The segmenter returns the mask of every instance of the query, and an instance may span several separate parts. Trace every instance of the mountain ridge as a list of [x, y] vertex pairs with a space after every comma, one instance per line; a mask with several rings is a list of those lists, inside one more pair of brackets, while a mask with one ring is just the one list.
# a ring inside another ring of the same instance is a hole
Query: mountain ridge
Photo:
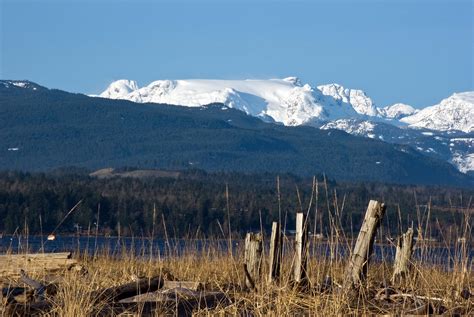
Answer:
[[222, 104], [216, 104], [196, 108], [147, 103], [139, 104], [125, 100], [98, 98], [51, 89], [26, 89], [0, 81], [0, 165], [4, 168], [26, 170], [46, 170], [72, 165], [97, 169], [107, 167], [134, 166], [138, 168], [198, 168], [211, 171], [277, 172], [281, 173], [290, 172], [300, 175], [311, 175], [323, 173], [340, 180], [370, 180], [397, 183], [448, 184], [460, 186], [472, 186], [473, 179], [458, 172], [450, 165], [438, 159], [425, 156], [406, 146], [393, 144], [352, 136], [342, 131], [334, 130], [326, 131], [307, 126], [288, 127], [269, 123]]
[[[440, 102], [440, 104], [420, 109], [416, 109], [409, 105], [400, 103], [378, 108], [375, 103], [363, 90], [347, 88], [335, 83], [313, 87], [308, 84], [304, 84], [296, 77], [288, 77], [283, 79], [258, 79], [236, 80], [199, 79], [181, 80], [158, 80], [140, 88], [136, 81], [120, 80], [111, 83], [107, 89], [97, 96], [114, 99], [124, 99], [136, 102], [146, 102], [163, 103], [194, 107], [218, 102], [245, 112], [254, 116], [268, 115], [278, 122], [289, 125], [313, 124], [342, 119], [360, 119], [385, 120], [389, 123], [393, 123], [411, 128], [423, 128], [442, 131], [455, 130], [466, 132], [474, 132], [474, 92], [456, 93]], [[429, 113], [442, 110], [448, 106], [453, 108], [452, 112], [459, 108], [463, 109], [462, 114], [468, 116], [464, 121], [455, 123], [461, 118], [453, 115], [447, 118], [454, 122], [445, 124], [439, 119], [430, 123], [420, 122]]]
[[[338, 84], [330, 84], [313, 87], [302, 83], [296, 76], [282, 79], [256, 80], [205, 80], [201, 79], [183, 80], [167, 80], [155, 81], [146, 86], [140, 88], [135, 81], [123, 80], [114, 82], [99, 97], [130, 100], [136, 102], [155, 102], [196, 107], [215, 102], [223, 103], [228, 107], [237, 109], [268, 122], [274, 122], [290, 126], [307, 125], [324, 129], [338, 129], [352, 134], [399, 144], [407, 144], [422, 153], [441, 158], [456, 166], [462, 173], [474, 173], [474, 143], [470, 135], [474, 130], [474, 92], [455, 93], [438, 104], [420, 109], [416, 109], [402, 102], [380, 108], [363, 90], [346, 88]], [[449, 139], [450, 134], [456, 135], [454, 141]]]

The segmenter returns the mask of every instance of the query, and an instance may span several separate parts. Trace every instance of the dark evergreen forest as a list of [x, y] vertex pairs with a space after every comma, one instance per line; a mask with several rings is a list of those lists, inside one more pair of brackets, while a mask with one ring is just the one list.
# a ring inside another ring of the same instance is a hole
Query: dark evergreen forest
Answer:
[[[166, 177], [147, 177], [143, 178], [117, 177], [102, 179], [89, 176], [87, 172], [70, 170], [42, 173], [0, 172], [0, 232], [7, 233], [49, 234], [56, 227], [75, 204], [81, 202], [60, 227], [57, 232], [61, 234], [86, 234], [97, 230], [102, 235], [149, 236], [154, 227], [154, 236], [163, 237], [166, 229], [170, 237], [222, 237], [228, 234], [229, 222], [233, 234], [237, 237], [248, 231], [270, 230], [272, 222], [280, 217], [290, 231], [294, 226], [295, 213], [300, 210], [307, 211], [313, 194], [313, 201], [309, 210], [311, 232], [327, 234], [329, 221], [339, 221], [342, 228], [347, 232], [358, 232], [369, 199], [380, 199], [388, 205], [384, 224], [387, 234], [395, 235], [400, 227], [405, 228], [413, 222], [416, 228], [419, 224], [430, 225], [432, 237], [455, 234], [452, 228], [461, 224], [464, 212], [469, 209], [474, 190], [429, 186], [394, 185], [378, 183], [347, 183], [327, 180], [322, 176], [304, 178], [291, 175], [227, 173], [209, 173], [198, 170], [190, 170], [171, 174]], [[279, 178], [280, 202], [277, 186], [277, 177]]]

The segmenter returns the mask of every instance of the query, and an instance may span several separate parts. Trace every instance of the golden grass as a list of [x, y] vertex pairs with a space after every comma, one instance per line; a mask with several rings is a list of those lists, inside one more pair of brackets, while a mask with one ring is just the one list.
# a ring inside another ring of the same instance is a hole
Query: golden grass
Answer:
[[[237, 246], [232, 255], [222, 248], [222, 244], [212, 240], [204, 249], [200, 247], [192, 240], [188, 240], [180, 250], [167, 250], [162, 255], [151, 258], [145, 254], [124, 249], [114, 253], [102, 250], [93, 255], [77, 254], [88, 271], [85, 275], [75, 272], [66, 272], [59, 281], [59, 292], [54, 298], [54, 307], [53, 314], [57, 316], [89, 316], [99, 308], [86, 294], [99, 289], [129, 282], [139, 277], [163, 274], [169, 279], [192, 281], [201, 281], [206, 289], [219, 290], [226, 293], [233, 298], [233, 304], [208, 310], [204, 309], [195, 311], [196, 316], [218, 315], [287, 316], [304, 315], [311, 316], [351, 314], [384, 314], [397, 313], [396, 306], [382, 305], [373, 299], [375, 291], [385, 283], [389, 284], [392, 271], [391, 262], [383, 260], [371, 263], [366, 283], [361, 290], [361, 297], [357, 303], [349, 303], [337, 290], [342, 281], [345, 263], [343, 256], [331, 256], [331, 252], [311, 256], [308, 266], [308, 271], [311, 287], [310, 292], [301, 292], [291, 286], [289, 279], [292, 262], [291, 241], [286, 241], [286, 250], [283, 261], [281, 282], [269, 286], [264, 277], [257, 285], [257, 291], [245, 291], [241, 289], [244, 278], [242, 256], [242, 245]], [[472, 259], [467, 262], [461, 257], [457, 258], [453, 256], [450, 268], [435, 264], [426, 264], [428, 260], [435, 262], [440, 259], [425, 257], [413, 262], [413, 272], [403, 288], [406, 293], [432, 298], [432, 304], [436, 306], [441, 302], [436, 299], [442, 299], [442, 304], [451, 314], [457, 309], [469, 314], [474, 314], [473, 298], [467, 300], [459, 297], [460, 288], [473, 289]], [[332, 279], [334, 287], [331, 292], [318, 292], [318, 286], [327, 276]], [[267, 275], [267, 264], [264, 259], [262, 266], [262, 277]], [[36, 275], [32, 277], [43, 280], [49, 277]], [[428, 252], [431, 246], [424, 246]]]

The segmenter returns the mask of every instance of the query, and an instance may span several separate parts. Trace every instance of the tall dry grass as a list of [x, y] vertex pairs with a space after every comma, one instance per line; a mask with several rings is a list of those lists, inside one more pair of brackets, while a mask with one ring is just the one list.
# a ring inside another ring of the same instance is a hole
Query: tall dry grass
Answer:
[[[55, 304], [53, 312], [56, 316], [89, 316], [101, 308], [85, 295], [92, 291], [129, 282], [139, 277], [151, 276], [162, 274], [169, 279], [192, 281], [199, 281], [209, 290], [218, 290], [226, 293], [234, 300], [231, 305], [218, 307], [211, 310], [202, 309], [195, 312], [196, 316], [221, 315], [246, 315], [258, 316], [279, 315], [284, 316], [307, 315], [376, 314], [387, 314], [394, 313], [393, 308], [376, 303], [373, 299], [374, 292], [385, 284], [389, 284], [392, 272], [392, 262], [387, 258], [379, 257], [371, 263], [366, 283], [361, 290], [361, 297], [356, 304], [348, 302], [338, 291], [338, 287], [342, 282], [347, 257], [335, 251], [336, 248], [344, 248], [344, 241], [337, 246], [335, 241], [311, 241], [311, 255], [308, 265], [308, 273], [311, 287], [309, 292], [301, 292], [292, 286], [290, 278], [293, 263], [291, 238], [287, 237], [285, 241], [285, 252], [283, 258], [281, 279], [279, 283], [268, 284], [265, 278], [257, 283], [257, 291], [248, 291], [241, 288], [244, 284], [243, 257], [243, 240], [233, 240], [234, 249], [232, 255], [224, 246], [228, 241], [216, 240], [209, 240], [204, 247], [196, 240], [187, 240], [179, 248], [175, 248], [173, 241], [169, 242], [170, 247], [161, 254], [150, 257], [147, 253], [150, 249], [142, 250], [117, 249], [113, 252], [109, 250], [98, 250], [93, 254], [76, 254], [88, 271], [86, 275], [75, 272], [67, 272], [55, 281], [60, 285], [58, 294], [54, 299]], [[438, 305], [440, 299], [449, 312], [461, 311], [474, 314], [473, 301], [460, 298], [459, 293], [461, 288], [473, 289], [472, 259], [466, 259], [455, 252], [462, 252], [463, 244], [448, 248], [451, 253], [448, 267], [445, 259], [438, 258], [438, 246], [418, 243], [418, 253], [424, 257], [417, 256], [412, 264], [412, 273], [403, 287], [405, 292], [433, 299], [433, 305]], [[321, 291], [321, 285], [331, 280], [332, 289]], [[265, 259], [262, 263], [262, 277], [267, 276], [268, 270]], [[52, 278], [45, 275], [35, 275], [38, 280], [47, 280]]]
[[[344, 198], [339, 203], [335, 193], [331, 203], [326, 190], [327, 204], [324, 208], [330, 227], [316, 229], [326, 237], [322, 240], [314, 236], [309, 239], [310, 257], [308, 263], [309, 291], [303, 292], [292, 286], [291, 275], [294, 258], [292, 237], [286, 234], [284, 240], [281, 279], [274, 283], [267, 283], [268, 267], [266, 260], [268, 252], [268, 241], [264, 241], [264, 255], [261, 265], [262, 279], [257, 282], [255, 291], [244, 290], [243, 249], [243, 240], [234, 238], [223, 229], [220, 239], [196, 239], [174, 240], [166, 237], [163, 250], [154, 250], [152, 246], [143, 244], [138, 250], [119, 244], [113, 249], [95, 249], [92, 253], [78, 249], [75, 255], [87, 269], [88, 273], [66, 272], [56, 281], [60, 286], [58, 294], [54, 299], [54, 314], [61, 316], [89, 316], [100, 308], [87, 295], [92, 291], [129, 282], [139, 277], [149, 277], [162, 274], [168, 279], [201, 282], [207, 290], [218, 290], [226, 293], [233, 299], [232, 304], [215, 308], [211, 310], [202, 309], [195, 312], [196, 316], [221, 315], [262, 316], [328, 315], [358, 314], [394, 314], [401, 313], [395, 306], [385, 305], [374, 300], [374, 293], [382, 287], [389, 285], [392, 274], [392, 262], [395, 246], [387, 237], [395, 236], [382, 227], [377, 234], [377, 248], [370, 264], [366, 282], [362, 285], [358, 302], [350, 302], [338, 291], [343, 280], [344, 270], [358, 232], [358, 228], [349, 233], [343, 231], [339, 220], [344, 208]], [[414, 227], [418, 239], [411, 265], [411, 273], [400, 288], [404, 293], [416, 295], [435, 305], [444, 305], [447, 314], [463, 313], [474, 315], [473, 298], [465, 299], [459, 296], [463, 288], [474, 294], [474, 283], [472, 249], [472, 227], [471, 210], [467, 208], [461, 223], [454, 227], [452, 236], [462, 238], [452, 240], [441, 235], [441, 239], [435, 243], [426, 239], [435, 230], [443, 232], [441, 223], [435, 228], [430, 227], [430, 210], [421, 211]], [[313, 204], [313, 195], [308, 207], [299, 209], [305, 210], [316, 228], [318, 220], [318, 206]], [[31, 276], [40, 280], [52, 279], [46, 275]], [[287, 216], [280, 213], [279, 220], [285, 225]], [[317, 185], [312, 189], [316, 199], [319, 193]]]

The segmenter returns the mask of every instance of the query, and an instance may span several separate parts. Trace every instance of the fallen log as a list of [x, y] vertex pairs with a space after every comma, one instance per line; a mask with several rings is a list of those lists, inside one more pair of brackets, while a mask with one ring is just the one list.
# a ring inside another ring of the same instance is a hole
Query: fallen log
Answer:
[[7, 286], [9, 287], [4, 287], [2, 288], [1, 297], [1, 305], [6, 305], [14, 301], [15, 297], [25, 295], [28, 290], [27, 288], [21, 287]]
[[90, 298], [96, 303], [101, 302], [115, 302], [127, 298], [141, 294], [155, 291], [162, 288], [164, 284], [162, 276], [161, 275], [150, 278], [143, 278], [133, 282], [100, 290], [94, 291], [89, 294]]
[[143, 317], [160, 315], [187, 316], [192, 316], [194, 311], [206, 309], [212, 309], [220, 305], [230, 304], [232, 301], [225, 293], [217, 292], [199, 293], [199, 295], [193, 296], [181, 296], [181, 291], [169, 292], [156, 292], [148, 293], [125, 299], [118, 302], [107, 304], [91, 313], [91, 316], [110, 316], [130, 314], [136, 314]]
[[45, 296], [53, 296], [57, 293], [58, 285], [55, 283], [45, 283], [31, 278], [21, 269], [21, 276], [19, 281], [25, 284], [30, 287], [9, 286], [2, 288], [1, 296], [3, 305], [9, 305], [15, 303], [27, 303], [40, 300], [39, 301], [43, 300]]
[[165, 280], [163, 285], [163, 289], [169, 289], [182, 288], [189, 289], [194, 291], [198, 291], [203, 289], [204, 287], [202, 283], [201, 282], [191, 281], [171, 281]]
[[204, 309], [212, 309], [220, 305], [229, 305], [232, 301], [224, 292], [216, 292], [196, 291], [184, 288], [171, 289], [147, 293], [124, 299], [105, 308], [99, 315], [103, 315], [107, 310], [110, 314], [112, 309], [114, 314], [121, 313], [136, 313], [140, 312], [141, 316], [148, 315], [154, 316], [158, 313], [165, 314], [171, 314], [179, 316], [192, 316], [193, 312]]
[[20, 281], [34, 289], [36, 293], [37, 294], [41, 296], [42, 296], [46, 288], [46, 286], [42, 283], [29, 277], [28, 276], [24, 270], [21, 270], [21, 274]]
[[37, 302], [31, 302], [23, 303], [13, 302], [6, 306], [4, 312], [4, 316], [43, 316], [51, 311], [53, 305], [51, 301], [45, 300]]
[[77, 264], [77, 260], [72, 259], [72, 254], [69, 252], [64, 252], [60, 253], [44, 253], [22, 254], [10, 254], [0, 255], [0, 276], [7, 276], [11, 277], [20, 276], [20, 270], [22, 269], [31, 273], [47, 271], [51, 272], [61, 270], [65, 270], [72, 265]]
[[[156, 291], [163, 286], [163, 280], [161, 276], [157, 276], [149, 279], [147, 278], [141, 279], [134, 282], [100, 290], [89, 293], [89, 296], [95, 304], [102, 303], [112, 303], [130, 297], [144, 293]], [[38, 301], [34, 302], [29, 301], [25, 303], [19, 303], [13, 299], [6, 307], [5, 312], [5, 316], [41, 316], [49, 313], [53, 307], [52, 301], [42, 299]], [[47, 291], [48, 286], [44, 286], [42, 283], [29, 278], [25, 274], [22, 281], [36, 289]]]
[[3, 286], [1, 295], [5, 298], [11, 296], [16, 296], [21, 294], [25, 292], [26, 290], [26, 288], [22, 287], [15, 287], [11, 286], [9, 287], [4, 287]]

